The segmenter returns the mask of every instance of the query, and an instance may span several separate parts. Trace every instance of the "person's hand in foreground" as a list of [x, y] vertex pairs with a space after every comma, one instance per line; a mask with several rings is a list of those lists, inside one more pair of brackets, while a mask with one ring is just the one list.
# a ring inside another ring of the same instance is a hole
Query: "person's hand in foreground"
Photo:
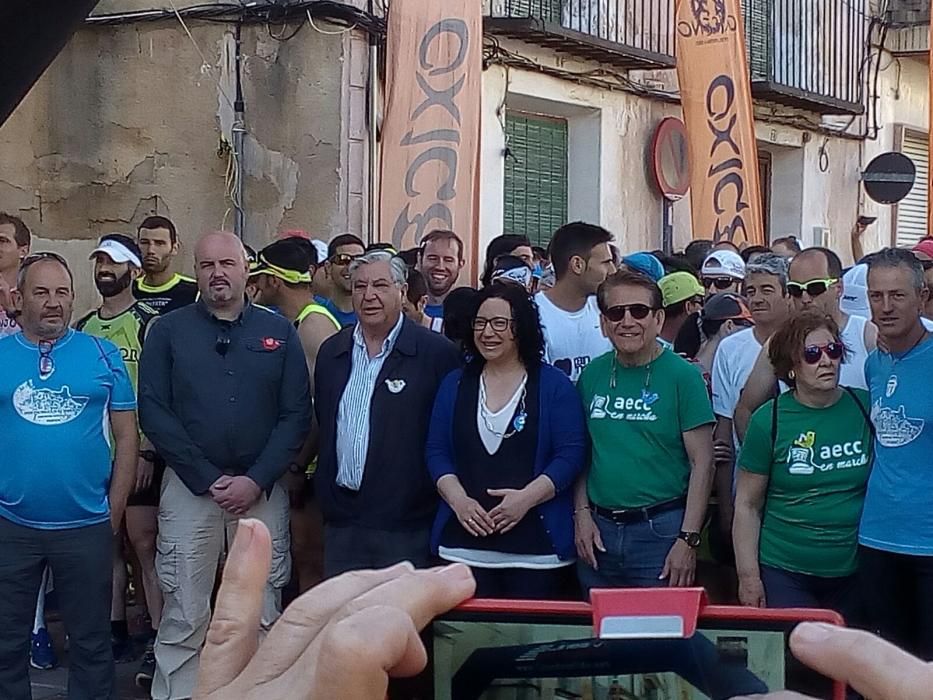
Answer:
[[[824, 675], [848, 684], [868, 700], [928, 700], [933, 697], [933, 664], [925, 663], [870, 633], [819, 623], [802, 623], [792, 632], [790, 646], [795, 656], [804, 663]], [[756, 697], [769, 700], [804, 700], [800, 694], [785, 691]]]
[[271, 563], [271, 538], [265, 526], [256, 520], [241, 519], [226, 565], [214, 612], [201, 657], [196, 700], [299, 700], [304, 699], [383, 700], [390, 677], [410, 677], [424, 669], [427, 654], [417, 633], [435, 617], [474, 595], [475, 582], [467, 566], [455, 565], [440, 569], [417, 571], [408, 563], [381, 570], [350, 573], [324, 582], [291, 603], [260, 645], [259, 636], [263, 591]]

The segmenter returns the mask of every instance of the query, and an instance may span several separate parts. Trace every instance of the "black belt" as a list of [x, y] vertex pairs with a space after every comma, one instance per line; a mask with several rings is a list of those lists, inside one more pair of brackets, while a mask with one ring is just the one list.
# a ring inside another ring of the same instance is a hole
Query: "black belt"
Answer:
[[590, 505], [593, 513], [619, 524], [629, 524], [647, 521], [662, 513], [676, 509], [685, 508], [687, 499], [685, 495], [678, 498], [641, 508], [621, 509], [614, 509], [602, 507], [591, 502]]

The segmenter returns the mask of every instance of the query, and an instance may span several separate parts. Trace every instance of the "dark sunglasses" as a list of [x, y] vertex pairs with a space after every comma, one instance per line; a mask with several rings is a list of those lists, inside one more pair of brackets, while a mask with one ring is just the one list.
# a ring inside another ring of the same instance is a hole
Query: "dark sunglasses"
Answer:
[[603, 313], [606, 318], [611, 322], [616, 323], [623, 321], [627, 312], [631, 314], [632, 318], [636, 320], [642, 320], [648, 317], [652, 313], [658, 309], [642, 304], [630, 304], [628, 305], [618, 305], [607, 308]]
[[794, 282], [792, 281], [787, 283], [787, 291], [790, 296], [796, 298], [802, 297], [804, 291], [811, 297], [816, 297], [821, 295], [827, 291], [829, 287], [839, 281], [835, 278], [813, 280], [803, 283]]
[[356, 255], [344, 254], [337, 254], [330, 258], [332, 264], [340, 266], [347, 266], [354, 260], [360, 256]]
[[926, 271], [933, 269], [933, 260], [920, 260], [921, 265], [923, 270]]
[[736, 284], [737, 280], [730, 277], [710, 277], [706, 278], [703, 278], [702, 283], [705, 289], [712, 287], [714, 287], [719, 290], [724, 290], [728, 289]]
[[53, 350], [54, 346], [53, 342], [46, 340], [42, 340], [38, 342], [39, 356], [39, 374], [41, 380], [46, 380], [51, 376], [55, 368], [54, 362], [51, 354]]
[[495, 317], [491, 318], [475, 317], [472, 323], [472, 327], [475, 332], [483, 332], [488, 324], [495, 332], [504, 332], [509, 328], [512, 323], [512, 319], [504, 317]]
[[829, 343], [821, 345], [809, 345], [804, 348], [803, 358], [806, 363], [812, 365], [817, 364], [824, 353], [830, 360], [837, 360], [841, 359], [844, 353], [844, 345], [840, 342], [834, 341]]

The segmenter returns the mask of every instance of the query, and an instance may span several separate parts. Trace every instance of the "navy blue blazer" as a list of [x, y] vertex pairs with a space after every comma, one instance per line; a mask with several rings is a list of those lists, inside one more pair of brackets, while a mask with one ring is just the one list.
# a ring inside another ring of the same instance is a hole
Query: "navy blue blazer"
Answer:
[[[415, 324], [406, 318], [377, 379], [371, 402], [368, 451], [360, 491], [351, 491], [336, 485], [337, 466], [336, 441], [339, 428], [337, 420], [340, 401], [349, 379], [352, 364], [354, 325], [344, 328], [322, 344], [315, 366], [314, 407], [319, 425], [320, 445], [314, 487], [326, 524], [353, 525], [384, 530], [410, 530], [430, 527], [439, 498], [426, 470], [424, 450], [432, 407], [440, 381], [461, 362], [457, 347], [442, 335]], [[387, 386], [399, 387], [399, 380], [404, 382], [402, 391], [391, 392]]]
[[[542, 364], [540, 374], [539, 403], [539, 429], [534, 471], [535, 477], [544, 474], [552, 481], [557, 491], [556, 496], [528, 513], [526, 517], [541, 516], [555, 552], [563, 560], [575, 558], [573, 515], [573, 484], [585, 466], [587, 439], [583, 408], [580, 397], [574, 386], [563, 372], [547, 364]], [[447, 474], [457, 474], [457, 456], [454, 451], [454, 409], [463, 369], [458, 369], [448, 375], [440, 386], [432, 415], [426, 450], [427, 465], [434, 483]], [[442, 500], [432, 531], [432, 552], [437, 553], [440, 537], [454, 511]]]

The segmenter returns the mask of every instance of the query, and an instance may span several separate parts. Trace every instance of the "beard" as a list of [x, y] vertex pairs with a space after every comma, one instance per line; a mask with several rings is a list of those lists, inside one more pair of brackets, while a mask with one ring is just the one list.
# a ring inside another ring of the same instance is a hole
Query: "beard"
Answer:
[[99, 278], [95, 278], [95, 284], [101, 294], [104, 298], [110, 298], [118, 295], [128, 288], [132, 280], [130, 272], [128, 271], [120, 277], [113, 279], [107, 278], [103, 279]]

